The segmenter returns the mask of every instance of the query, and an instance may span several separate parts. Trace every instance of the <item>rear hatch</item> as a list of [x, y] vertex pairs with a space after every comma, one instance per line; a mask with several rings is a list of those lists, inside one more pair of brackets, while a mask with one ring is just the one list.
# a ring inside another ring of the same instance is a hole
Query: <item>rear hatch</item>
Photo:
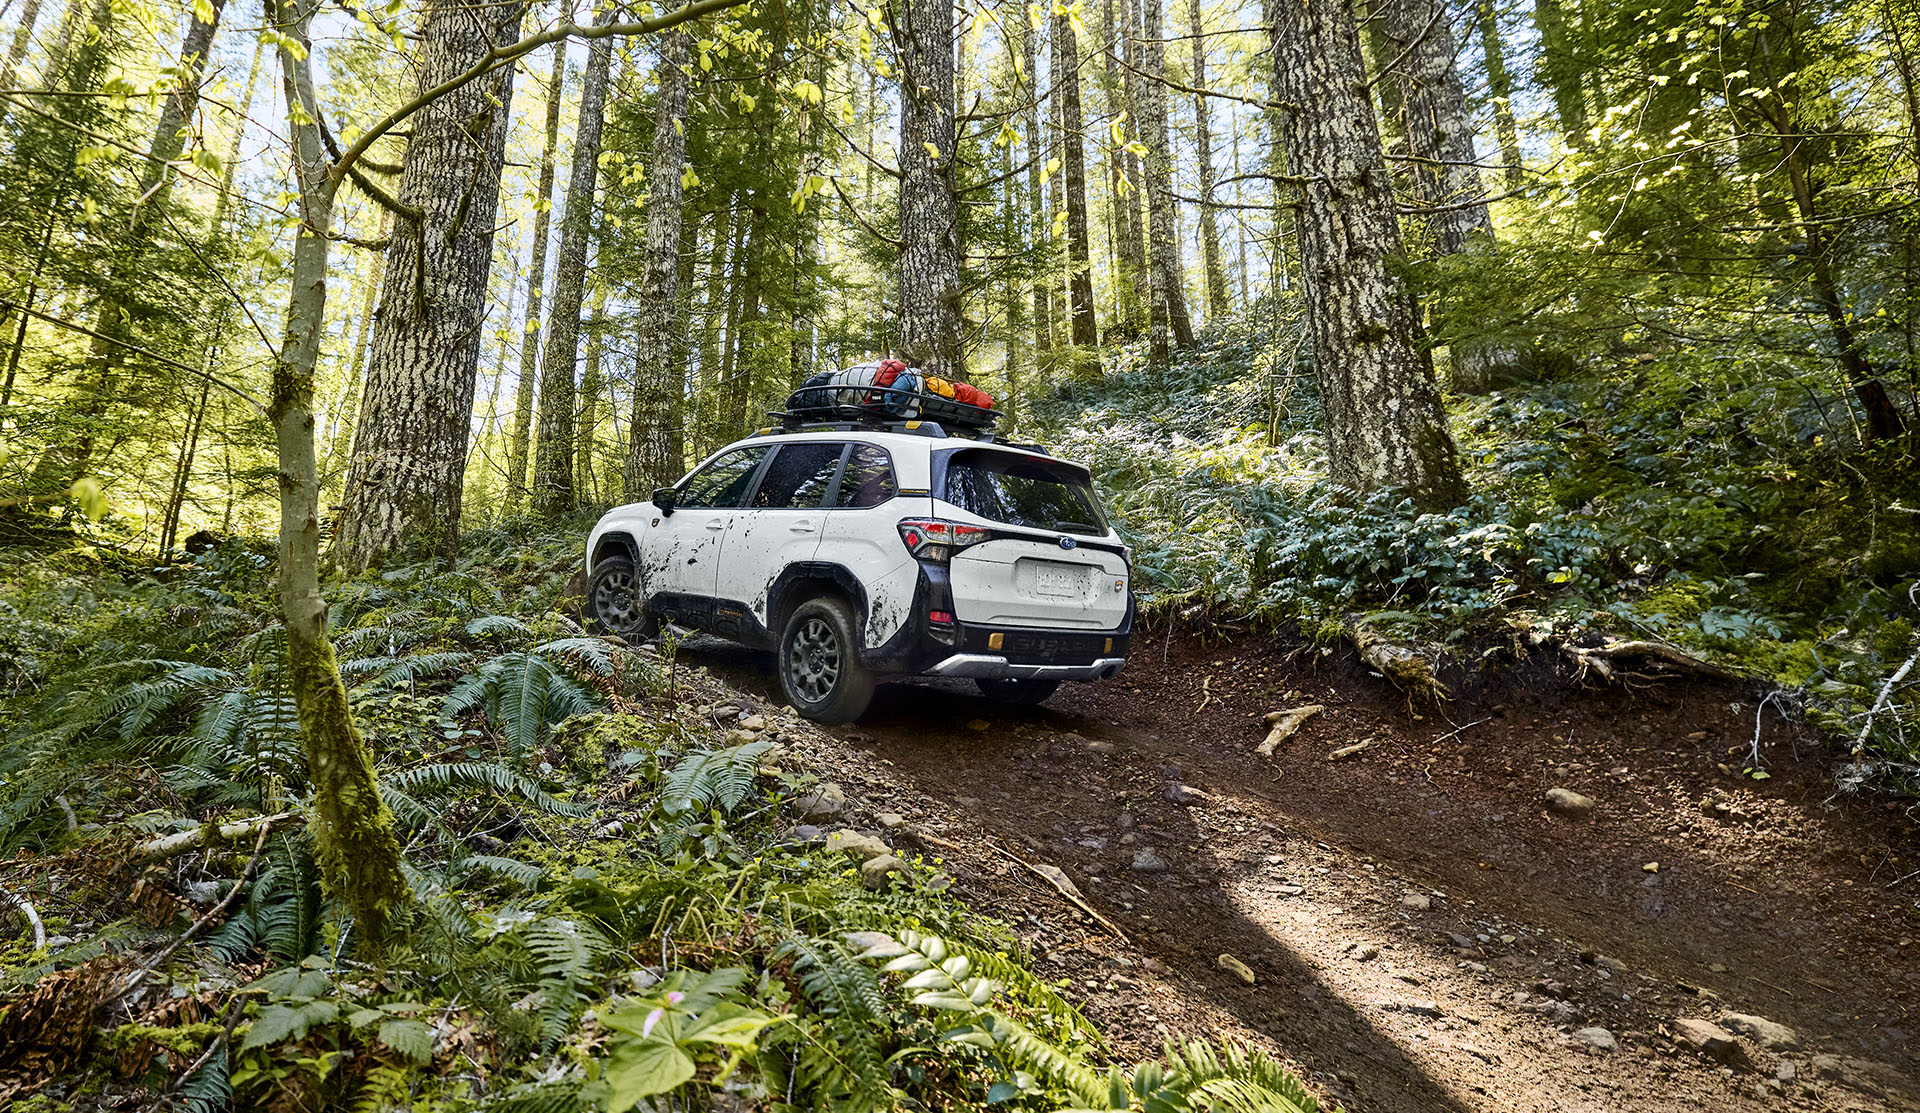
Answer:
[[935, 514], [990, 528], [989, 538], [958, 550], [950, 561], [950, 582], [956, 617], [965, 623], [1059, 629], [1113, 630], [1124, 621], [1128, 607], [1129, 572], [1120, 542], [1114, 538], [1101, 512], [1087, 472], [1076, 465], [1019, 452], [977, 447], [943, 452], [934, 464]]

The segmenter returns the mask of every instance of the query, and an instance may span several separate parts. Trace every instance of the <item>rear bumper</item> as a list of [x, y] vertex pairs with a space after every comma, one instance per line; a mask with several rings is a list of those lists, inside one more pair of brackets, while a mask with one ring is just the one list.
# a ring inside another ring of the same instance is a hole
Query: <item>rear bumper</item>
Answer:
[[1050, 680], [1057, 681], [1091, 681], [1108, 679], [1119, 672], [1126, 660], [1121, 657], [1101, 658], [1087, 664], [1046, 664], [1014, 662], [1003, 656], [983, 654], [959, 653], [947, 657], [927, 670], [927, 675], [982, 679]]
[[1121, 624], [1110, 631], [986, 625], [960, 622], [934, 624], [927, 617], [932, 610], [952, 611], [945, 567], [923, 561], [909, 619], [886, 644], [866, 651], [862, 659], [878, 674], [894, 676], [928, 675], [985, 679], [1051, 679], [1084, 681], [1105, 679], [1119, 672], [1129, 650], [1134, 613], [1132, 596]]

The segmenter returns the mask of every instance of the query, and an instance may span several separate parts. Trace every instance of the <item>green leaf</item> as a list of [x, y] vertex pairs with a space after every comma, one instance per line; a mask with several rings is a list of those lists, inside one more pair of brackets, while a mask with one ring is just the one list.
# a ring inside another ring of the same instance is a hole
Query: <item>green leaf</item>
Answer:
[[763, 1012], [732, 1002], [723, 1002], [717, 1004], [692, 1021], [683, 1030], [680, 1037], [681, 1044], [706, 1043], [743, 1048], [753, 1047], [759, 1031], [773, 1023], [775, 1018]]
[[607, 1113], [624, 1113], [642, 1098], [670, 1091], [692, 1078], [695, 1073], [695, 1065], [692, 1059], [676, 1045], [662, 1038], [650, 1037], [642, 1040], [625, 1040], [614, 1047], [608, 1058], [604, 1078], [612, 1088], [607, 1104]]
[[315, 1001], [296, 1004], [274, 1002], [262, 1010], [260, 1017], [251, 1024], [241, 1047], [242, 1051], [274, 1044], [290, 1039], [297, 1040], [303, 1038], [314, 1025], [333, 1023], [338, 1017], [338, 1006], [332, 1001]]
[[379, 1041], [416, 1064], [424, 1065], [432, 1060], [432, 1034], [427, 1025], [420, 1021], [411, 1019], [390, 1019], [380, 1024], [377, 1033]]

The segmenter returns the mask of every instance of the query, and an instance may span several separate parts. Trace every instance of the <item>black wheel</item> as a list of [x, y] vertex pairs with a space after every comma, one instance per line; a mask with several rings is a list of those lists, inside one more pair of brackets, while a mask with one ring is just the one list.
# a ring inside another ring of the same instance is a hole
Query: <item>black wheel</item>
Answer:
[[1037, 705], [1052, 696], [1058, 689], [1061, 682], [1057, 680], [1019, 679], [978, 679], [976, 683], [983, 696], [995, 702], [1012, 705]]
[[849, 606], [836, 597], [821, 597], [802, 602], [788, 618], [780, 641], [778, 663], [780, 685], [787, 699], [803, 717], [830, 725], [853, 721], [866, 711], [872, 699], [876, 682], [872, 674], [859, 660], [855, 623]]
[[633, 562], [623, 557], [608, 557], [597, 564], [587, 587], [586, 611], [591, 628], [618, 635], [633, 642], [648, 640], [657, 632], [658, 624], [647, 611]]

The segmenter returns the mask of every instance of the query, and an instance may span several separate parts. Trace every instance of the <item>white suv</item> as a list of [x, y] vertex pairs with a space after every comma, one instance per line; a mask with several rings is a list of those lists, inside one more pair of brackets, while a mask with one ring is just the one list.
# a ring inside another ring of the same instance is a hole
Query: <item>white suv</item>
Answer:
[[1102, 516], [1086, 470], [1031, 447], [949, 434], [935, 421], [902, 421], [885, 424], [844, 422], [763, 431], [717, 451], [677, 484], [607, 513], [590, 534], [586, 551], [587, 615], [603, 628], [637, 640], [668, 622], [778, 652], [778, 677], [788, 701], [804, 716], [828, 723], [852, 721], [866, 711], [878, 678], [924, 675], [972, 678], [990, 699], [1038, 704], [1067, 680], [1090, 681], [1115, 676], [1125, 661], [1134, 614], [1128, 551]]

